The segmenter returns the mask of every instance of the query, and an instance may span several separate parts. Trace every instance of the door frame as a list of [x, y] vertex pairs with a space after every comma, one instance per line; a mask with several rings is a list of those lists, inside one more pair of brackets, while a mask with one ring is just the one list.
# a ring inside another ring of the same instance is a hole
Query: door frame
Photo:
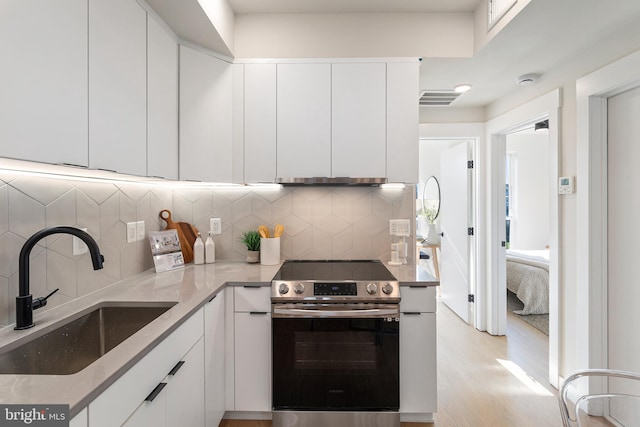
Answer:
[[486, 156], [488, 160], [486, 180], [490, 203], [487, 209], [487, 263], [488, 303], [487, 314], [488, 318], [487, 331], [494, 335], [505, 335], [507, 323], [506, 300], [506, 252], [500, 244], [506, 239], [505, 218], [505, 199], [504, 195], [505, 177], [506, 135], [523, 127], [544, 119], [549, 119], [549, 174], [548, 178], [549, 192], [549, 329], [549, 383], [557, 388], [559, 383], [559, 360], [560, 344], [559, 321], [559, 255], [562, 248], [559, 233], [559, 198], [557, 188], [559, 172], [559, 161], [560, 108], [561, 98], [560, 89], [556, 89], [487, 122], [486, 135]]
[[[608, 313], [607, 282], [607, 167], [608, 163], [607, 152], [607, 106], [608, 98], [640, 86], [640, 50], [600, 69], [576, 81], [577, 117], [577, 182], [581, 183], [577, 196], [577, 244], [576, 261], [577, 265], [576, 302], [576, 357], [574, 369], [593, 368], [608, 368], [608, 360], [607, 317]], [[603, 391], [603, 384], [593, 381], [585, 385], [581, 391], [591, 393]]]
[[474, 160], [474, 172], [471, 179], [472, 196], [470, 201], [473, 221], [475, 239], [472, 239], [469, 249], [469, 277], [470, 291], [474, 296], [475, 304], [469, 309], [473, 312], [469, 315], [470, 325], [485, 332], [487, 321], [486, 312], [485, 291], [486, 287], [484, 279], [485, 262], [484, 253], [480, 248], [484, 247], [484, 241], [485, 237], [484, 228], [478, 226], [484, 223], [485, 197], [479, 197], [480, 192], [484, 185], [482, 178], [484, 161], [480, 159], [482, 150], [478, 150], [484, 139], [485, 127], [483, 123], [453, 123], [449, 124], [420, 124], [420, 140], [451, 140], [468, 141], [469, 150]]

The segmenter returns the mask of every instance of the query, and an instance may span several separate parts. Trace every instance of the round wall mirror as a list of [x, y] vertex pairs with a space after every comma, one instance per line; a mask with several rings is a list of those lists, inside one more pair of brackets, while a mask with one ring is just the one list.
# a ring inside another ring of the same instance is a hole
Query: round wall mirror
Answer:
[[440, 208], [440, 196], [441, 198], [439, 182], [435, 176], [430, 176], [426, 181], [423, 188], [422, 201], [422, 211], [430, 222], [432, 222], [436, 220], [439, 214]]

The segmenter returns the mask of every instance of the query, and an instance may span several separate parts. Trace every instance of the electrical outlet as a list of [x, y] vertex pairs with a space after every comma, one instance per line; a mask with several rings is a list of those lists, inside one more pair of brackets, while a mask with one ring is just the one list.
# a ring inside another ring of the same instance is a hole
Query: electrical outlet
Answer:
[[403, 236], [410, 236], [410, 220], [400, 219], [392, 219], [389, 223], [390, 235]]
[[136, 224], [136, 229], [137, 239], [135, 240], [141, 241], [139, 240], [144, 240], [146, 235], [145, 226], [145, 222], [143, 221], [137, 221]]
[[221, 219], [219, 218], [210, 218], [210, 230], [211, 234], [221, 234], [222, 232]]
[[[72, 249], [73, 255], [81, 255], [88, 252], [88, 248], [84, 242], [80, 238], [73, 236], [72, 241]], [[80, 228], [81, 230], [86, 232], [88, 228], [84, 227], [86, 228]]]
[[136, 222], [128, 222], [126, 225], [126, 233], [127, 243], [132, 243], [136, 241], [137, 235], [137, 231]]

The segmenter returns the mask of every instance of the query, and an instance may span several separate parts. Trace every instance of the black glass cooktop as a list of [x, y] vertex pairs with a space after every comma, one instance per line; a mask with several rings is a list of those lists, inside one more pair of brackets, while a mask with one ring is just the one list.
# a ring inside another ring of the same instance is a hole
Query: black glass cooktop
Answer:
[[275, 276], [273, 280], [282, 280], [286, 281], [305, 280], [337, 281], [344, 280], [367, 281], [395, 281], [395, 278], [380, 261], [374, 260], [296, 260], [294, 261], [285, 261], [280, 269]]

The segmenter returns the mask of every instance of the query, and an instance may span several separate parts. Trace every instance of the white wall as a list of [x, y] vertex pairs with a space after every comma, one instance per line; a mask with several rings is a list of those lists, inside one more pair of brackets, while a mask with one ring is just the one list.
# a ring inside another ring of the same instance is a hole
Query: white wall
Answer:
[[235, 30], [235, 46], [234, 57], [239, 58], [277, 58], [352, 57], [470, 57], [473, 53], [473, 15], [469, 13], [422, 13], [326, 14], [236, 14]]
[[515, 216], [511, 223], [510, 249], [545, 249], [549, 244], [549, 190], [548, 186], [549, 166], [549, 155], [548, 132], [539, 132], [527, 131], [507, 135], [506, 149], [508, 154], [513, 154], [516, 160], [517, 176], [515, 200], [513, 205]]

